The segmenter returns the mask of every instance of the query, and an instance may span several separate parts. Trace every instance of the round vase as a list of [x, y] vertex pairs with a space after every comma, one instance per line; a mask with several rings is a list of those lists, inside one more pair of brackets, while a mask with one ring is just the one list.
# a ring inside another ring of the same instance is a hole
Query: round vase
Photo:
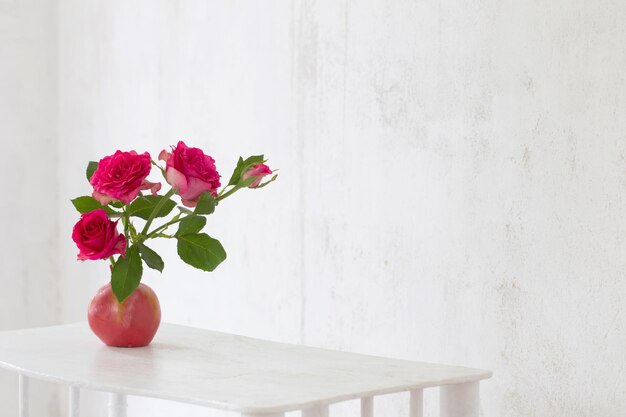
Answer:
[[145, 284], [140, 283], [136, 290], [120, 304], [116, 298], [109, 283], [98, 290], [91, 302], [88, 311], [88, 321], [91, 329], [98, 338], [108, 346], [117, 347], [140, 347], [149, 345], [153, 339], [159, 327], [161, 316], [160, 304], [155, 292]]

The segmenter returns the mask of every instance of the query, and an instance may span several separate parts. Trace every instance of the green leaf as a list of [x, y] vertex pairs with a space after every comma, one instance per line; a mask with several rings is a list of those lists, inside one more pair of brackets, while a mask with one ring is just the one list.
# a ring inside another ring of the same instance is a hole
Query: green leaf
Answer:
[[239, 157], [237, 164], [229, 181], [227, 185], [235, 185], [238, 183], [242, 173], [244, 161], [242, 157]]
[[148, 267], [162, 272], [164, 267], [164, 263], [161, 257], [153, 250], [146, 246], [142, 243], [138, 243], [138, 248], [142, 258]]
[[200, 232], [206, 224], [206, 218], [201, 216], [194, 215], [183, 218], [180, 223], [176, 236], [180, 236], [188, 234], [196, 234]]
[[86, 176], [88, 181], [90, 181], [94, 173], [97, 170], [98, 166], [98, 162], [94, 161], [89, 161], [89, 162], [86, 169]]
[[217, 204], [217, 200], [212, 196], [210, 192], [202, 193], [197, 202], [194, 212], [196, 214], [208, 215], [213, 213]]
[[78, 212], [82, 214], [90, 212], [97, 209], [102, 209], [106, 210], [108, 214], [116, 214], [116, 212], [107, 206], [103, 206], [96, 200], [90, 196], [82, 196], [71, 200], [72, 203]]
[[[145, 220], [147, 220], [155, 207], [164, 196], [158, 196], [148, 195], [146, 196], [135, 199], [128, 207], [127, 213], [131, 216], [139, 217]], [[155, 217], [165, 217], [172, 211], [176, 204], [172, 199], [168, 199], [158, 212]]]
[[264, 163], [264, 155], [257, 155], [255, 156], [251, 156], [244, 160], [240, 157], [231, 177], [229, 181], [228, 185], [237, 185], [240, 181], [243, 174], [251, 167], [259, 163]]
[[113, 268], [111, 281], [112, 289], [117, 299], [121, 304], [138, 286], [141, 280], [143, 270], [141, 260], [137, 246], [134, 245], [126, 249], [126, 256], [124, 257], [120, 256], [115, 264]]
[[226, 253], [223, 247], [219, 241], [210, 237], [206, 234], [203, 233], [199, 234], [190, 234], [177, 237], [178, 242], [177, 247], [178, 253], [181, 259], [188, 264], [196, 268], [206, 271], [213, 271], [220, 263], [226, 259]]

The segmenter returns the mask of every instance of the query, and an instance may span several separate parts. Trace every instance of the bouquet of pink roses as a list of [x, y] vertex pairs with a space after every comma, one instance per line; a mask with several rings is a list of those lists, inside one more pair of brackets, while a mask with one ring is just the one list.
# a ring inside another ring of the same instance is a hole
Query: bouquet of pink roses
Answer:
[[[205, 154], [201, 149], [189, 147], [182, 140], [170, 151], [162, 150], [158, 159], [165, 162], [163, 167], [153, 160], [148, 153], [139, 154], [134, 151], [125, 152], [119, 151], [96, 162], [89, 162], [86, 173], [93, 190], [91, 196], [82, 196], [71, 201], [82, 216], [74, 227], [72, 237], [79, 249], [78, 260], [95, 260], [108, 259], [111, 264], [110, 290], [121, 305], [140, 285], [144, 265], [161, 272], [165, 266], [162, 258], [148, 246], [149, 240], [157, 238], [176, 239], [178, 255], [187, 264], [206, 271], [213, 271], [226, 257], [226, 253], [220, 242], [202, 231], [206, 223], [205, 216], [213, 213], [219, 202], [243, 188], [262, 188], [276, 179], [276, 175], [263, 182], [264, 177], [272, 173], [262, 155], [240, 158], [227, 185], [220, 190], [220, 177], [213, 158]], [[171, 188], [164, 194], [160, 195], [161, 183], [147, 180], [153, 166], [157, 167]], [[179, 195], [182, 207], [172, 198]], [[137, 226], [136, 220], [143, 220], [142, 227]], [[169, 227], [177, 227], [176, 232], [170, 232]], [[162, 220], [159, 225], [153, 225], [155, 221]]]

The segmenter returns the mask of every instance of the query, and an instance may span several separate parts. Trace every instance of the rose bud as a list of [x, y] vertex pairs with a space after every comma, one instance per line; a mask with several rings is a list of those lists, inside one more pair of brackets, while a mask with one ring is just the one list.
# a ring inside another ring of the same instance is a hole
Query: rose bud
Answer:
[[253, 177], [257, 178], [247, 187], [251, 188], [255, 188], [259, 185], [262, 180], [262, 178], [268, 175], [272, 174], [272, 170], [265, 164], [260, 163], [255, 165], [250, 168], [243, 174], [242, 179], [245, 180]]
[[164, 150], [159, 154], [159, 159], [166, 161], [166, 180], [177, 192], [181, 197], [182, 203], [188, 207], [195, 207], [201, 194], [205, 192], [210, 192], [215, 198], [217, 195], [217, 190], [220, 186], [220, 176], [216, 169], [215, 162], [213, 158], [207, 155], [199, 148], [188, 147], [184, 142], [179, 141], [176, 147], [172, 147], [171, 153]]
[[124, 254], [126, 247], [126, 240], [125, 236], [117, 231], [117, 221], [111, 221], [108, 216], [105, 210], [101, 209], [82, 214], [80, 219], [75, 225], [73, 229], [72, 238], [79, 249], [78, 260], [94, 260], [105, 259], [116, 254]]
[[146, 152], [140, 155], [134, 151], [124, 152], [118, 150], [114, 154], [101, 159], [96, 170], [89, 181], [95, 187], [92, 196], [104, 206], [116, 200], [120, 201], [125, 204], [132, 202], [138, 195], [140, 191], [150, 189], [154, 195], [161, 187], [161, 183], [152, 183], [146, 180], [151, 170], [151, 156]]

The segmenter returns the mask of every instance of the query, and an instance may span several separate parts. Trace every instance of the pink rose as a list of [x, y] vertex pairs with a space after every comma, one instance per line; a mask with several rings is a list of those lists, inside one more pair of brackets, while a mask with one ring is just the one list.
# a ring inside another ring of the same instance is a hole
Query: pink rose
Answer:
[[113, 201], [118, 200], [125, 204], [132, 202], [138, 195], [140, 190], [145, 190], [150, 189], [154, 195], [161, 187], [161, 183], [152, 183], [146, 180], [151, 170], [151, 156], [146, 152], [140, 155], [134, 151], [124, 152], [118, 150], [114, 154], [101, 159], [96, 170], [89, 181], [95, 187], [92, 196], [103, 205], [107, 205]]
[[101, 209], [82, 214], [80, 219], [73, 228], [72, 237], [79, 249], [78, 260], [94, 260], [105, 259], [116, 254], [124, 254], [126, 247], [126, 240], [125, 236], [117, 231], [117, 223], [110, 220], [105, 210]]
[[242, 176], [243, 180], [245, 180], [253, 177], [257, 177], [249, 186], [249, 188], [255, 188], [259, 185], [262, 180], [262, 178], [268, 175], [272, 174], [272, 170], [265, 164], [259, 163], [248, 169]]
[[213, 158], [205, 154], [201, 149], [189, 147], [183, 142], [179, 141], [175, 149], [173, 146], [171, 154], [164, 149], [159, 155], [159, 159], [166, 161], [166, 177], [167, 181], [178, 193], [181, 197], [182, 203], [188, 207], [195, 207], [198, 199], [203, 192], [210, 192], [215, 198], [217, 195], [217, 190], [220, 186], [220, 176], [216, 169], [215, 162]]

